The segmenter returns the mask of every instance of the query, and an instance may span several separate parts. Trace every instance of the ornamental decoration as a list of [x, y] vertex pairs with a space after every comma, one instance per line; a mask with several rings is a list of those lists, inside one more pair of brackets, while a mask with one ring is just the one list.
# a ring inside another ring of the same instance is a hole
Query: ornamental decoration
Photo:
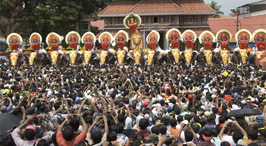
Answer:
[[96, 39], [95, 35], [91, 32], [86, 32], [82, 37], [81, 42], [84, 43], [85, 49], [88, 50], [92, 50], [95, 45], [96, 41]]
[[115, 36], [113, 42], [115, 42], [115, 43], [119, 49], [123, 49], [128, 41], [129, 39], [128, 33], [126, 31], [120, 30]]
[[31, 46], [33, 50], [34, 51], [39, 50], [40, 45], [42, 42], [42, 38], [40, 34], [35, 32], [36, 33], [32, 33], [29, 39], [30, 41]]
[[158, 32], [154, 30], [152, 31], [148, 34], [146, 38], [146, 42], [148, 43], [151, 50], [155, 50], [158, 43], [160, 39], [160, 35], [159, 32]]

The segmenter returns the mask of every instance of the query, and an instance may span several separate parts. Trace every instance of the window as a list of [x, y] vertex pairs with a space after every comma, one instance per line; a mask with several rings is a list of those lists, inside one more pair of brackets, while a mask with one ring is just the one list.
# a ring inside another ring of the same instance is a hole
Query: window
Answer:
[[158, 23], [158, 17], [156, 15], [154, 18], [154, 23]]

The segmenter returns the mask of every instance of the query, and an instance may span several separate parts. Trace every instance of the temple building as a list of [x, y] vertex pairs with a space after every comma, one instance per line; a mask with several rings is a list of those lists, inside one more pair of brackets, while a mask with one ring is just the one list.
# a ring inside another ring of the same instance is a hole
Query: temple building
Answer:
[[[138, 29], [145, 39], [149, 32], [153, 30], [157, 30], [160, 34], [160, 40], [159, 44], [162, 49], [167, 49], [168, 45], [165, 38], [165, 35], [168, 30], [172, 28], [176, 28], [183, 32], [188, 29], [190, 29], [196, 32], [197, 36], [199, 36], [201, 32], [207, 30], [211, 30], [208, 22], [208, 18], [217, 12], [210, 7], [202, 0], [115, 0], [103, 10], [99, 13], [99, 17], [104, 19], [105, 26], [103, 31], [110, 31], [113, 35], [120, 30], [129, 30], [124, 27], [123, 22], [124, 17], [131, 12], [135, 13], [141, 16], [142, 22], [141, 26]], [[197, 41], [194, 48], [199, 50], [200, 46]], [[181, 42], [180, 46], [181, 50], [185, 47]], [[146, 41], [143, 45], [147, 47]]]

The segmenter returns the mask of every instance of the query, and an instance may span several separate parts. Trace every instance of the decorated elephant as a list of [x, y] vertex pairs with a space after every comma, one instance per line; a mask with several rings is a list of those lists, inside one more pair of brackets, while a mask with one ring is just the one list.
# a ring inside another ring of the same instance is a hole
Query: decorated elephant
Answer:
[[146, 41], [148, 44], [150, 49], [147, 53], [146, 51], [147, 60], [147, 64], [150, 65], [158, 63], [162, 56], [160, 50], [161, 52], [160, 45], [159, 47], [158, 43], [160, 39], [160, 35], [159, 32], [158, 32], [154, 30], [152, 31], [147, 35]]
[[187, 30], [183, 32], [181, 36], [181, 41], [185, 43], [186, 49], [181, 54], [180, 60], [181, 59], [185, 62], [187, 63], [185, 64], [191, 64], [189, 63], [192, 63], [190, 62], [195, 60], [194, 57], [196, 57], [197, 53], [198, 52], [193, 51], [194, 45], [195, 40], [196, 42], [197, 37], [194, 31], [190, 30]]
[[[173, 28], [169, 30], [168, 30], [165, 37], [168, 42], [170, 47], [169, 48], [170, 51], [167, 51], [168, 57], [167, 63], [172, 63], [170, 64], [179, 63], [180, 57], [181, 52], [180, 52], [179, 48], [179, 44], [181, 36], [181, 32], [177, 29]], [[162, 54], [166, 54], [164, 53], [162, 52]]]
[[61, 50], [57, 51], [54, 51], [50, 53], [49, 58], [51, 60], [51, 64], [54, 65], [62, 66], [67, 65], [70, 63], [70, 58], [68, 54], [64, 54]]
[[197, 58], [199, 54], [197, 51], [193, 51], [192, 49], [188, 49], [180, 53], [180, 57], [179, 62], [181, 64], [186, 64], [188, 65], [196, 63], [195, 61], [197, 61]]
[[8, 56], [6, 56], [5, 60], [8, 62], [10, 62], [12, 66], [20, 66], [25, 63], [28, 63], [28, 58], [24, 55], [22, 51], [21, 51], [18, 53], [14, 52], [12, 53]]
[[100, 65], [107, 64], [114, 64], [116, 59], [115, 58], [115, 52], [110, 46], [113, 39], [113, 37], [111, 33], [107, 32], [103, 32], [99, 37], [99, 40], [98, 38], [100, 45], [101, 43], [102, 50], [100, 54]]
[[129, 58], [127, 61], [127, 63], [135, 63], [137, 65], [142, 65], [142, 67], [145, 63], [145, 58], [144, 60], [145, 53], [141, 51], [137, 50], [133, 51], [132, 49], [127, 55]]
[[199, 37], [199, 42], [204, 46], [204, 50], [203, 52], [205, 56], [206, 60], [208, 64], [212, 64], [213, 53], [212, 50], [212, 44], [216, 42], [215, 36], [209, 31], [205, 31], [201, 33]]
[[40, 48], [39, 53], [33, 52], [35, 53], [30, 53], [36, 55], [33, 59], [33, 60], [31, 60], [33, 58], [28, 59], [30, 60], [30, 62], [32, 61], [32, 63], [33, 64], [29, 63], [32, 65], [34, 65], [35, 64], [44, 66], [49, 65], [51, 65], [51, 60], [46, 50], [42, 49], [41, 50]]
[[[234, 59], [233, 60], [237, 62], [234, 63], [244, 63], [244, 64], [246, 63], [248, 58], [248, 54], [249, 42], [253, 41], [252, 40], [251, 34], [250, 31], [249, 31], [245, 29], [242, 29], [240, 30], [236, 33], [235, 38], [237, 41], [238, 47], [234, 50], [234, 54], [232, 58], [234, 57]], [[235, 52], [238, 51], [239, 53], [239, 54]], [[236, 58], [236, 57], [240, 57], [241, 58]], [[241, 61], [242, 62], [239, 62], [237, 61]]]
[[34, 52], [33, 51], [30, 55], [29, 61], [29, 65], [33, 65], [35, 57], [38, 55], [41, 45], [42, 41], [42, 38], [40, 34], [35, 32], [36, 33], [32, 33], [29, 39], [30, 41], [31, 46]]
[[84, 45], [84, 47], [86, 51], [85, 52], [84, 51], [82, 55], [84, 58], [84, 63], [86, 64], [90, 64], [88, 63], [95, 65], [97, 65], [99, 62], [99, 58], [98, 54], [96, 54], [94, 49], [95, 49], [96, 38], [94, 34], [91, 32], [86, 32], [82, 37], [82, 39], [81, 40]]
[[[230, 52], [229, 45], [231, 41], [232, 37], [231, 33], [227, 30], [224, 29], [217, 32], [216, 37], [217, 42], [218, 40], [217, 46], [219, 49], [220, 56], [219, 58], [223, 61], [221, 62], [225, 65], [229, 63], [227, 62], [230, 61], [231, 57], [229, 54]], [[219, 56], [219, 54], [214, 55], [216, 56]], [[215, 57], [217, 58], [219, 57]]]
[[117, 59], [117, 63], [120, 65], [122, 65], [127, 58], [128, 48], [126, 47], [126, 43], [128, 43], [129, 39], [128, 33], [122, 30], [120, 30], [115, 36], [113, 41], [117, 48], [117, 54], [116, 52], [117, 56], [116, 54]]
[[7, 43], [9, 47], [10, 45], [12, 52], [9, 57], [8, 55], [6, 58], [6, 61], [11, 62], [12, 67], [13, 66], [17, 65], [21, 65], [24, 61], [28, 61], [24, 59], [26, 59], [26, 57], [23, 53], [21, 49], [19, 49], [23, 42], [23, 40], [21, 36], [19, 34], [15, 33], [10, 33], [12, 34], [9, 34], [7, 38]]
[[250, 63], [254, 64], [258, 64], [257, 59], [260, 59], [261, 57], [261, 55], [265, 55], [266, 53], [266, 30], [264, 29], [258, 29], [260, 30], [256, 30], [253, 34], [252, 37], [252, 41], [254, 42], [256, 46], [256, 50], [253, 50], [253, 51], [249, 53], [248, 59]]

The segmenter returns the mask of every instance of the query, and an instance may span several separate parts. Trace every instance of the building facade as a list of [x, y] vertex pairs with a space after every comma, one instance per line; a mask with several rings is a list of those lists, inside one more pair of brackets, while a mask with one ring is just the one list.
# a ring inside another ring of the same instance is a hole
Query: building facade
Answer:
[[[206, 30], [210, 30], [208, 23], [208, 18], [217, 12], [211, 8], [205, 3], [201, 0], [130, 0], [132, 1], [124, 0], [120, 0], [118, 1], [114, 1], [108, 6], [100, 12], [98, 16], [104, 19], [105, 26], [103, 30], [111, 32], [114, 36], [117, 31], [122, 30], [127, 30], [123, 24], [123, 20], [125, 16], [132, 12], [137, 14], [141, 16], [142, 22], [141, 26], [138, 29], [145, 39], [150, 31], [155, 30], [160, 33], [160, 40], [159, 44], [161, 48], [166, 49], [168, 48], [168, 43], [166, 42], [165, 35], [168, 30], [172, 28], [178, 28], [182, 32], [188, 29], [190, 29], [196, 32], [198, 37], [202, 31]], [[197, 42], [195, 48], [199, 50], [200, 46]], [[184, 44], [181, 43], [180, 49], [184, 48]], [[146, 41], [143, 46], [147, 46]]]

